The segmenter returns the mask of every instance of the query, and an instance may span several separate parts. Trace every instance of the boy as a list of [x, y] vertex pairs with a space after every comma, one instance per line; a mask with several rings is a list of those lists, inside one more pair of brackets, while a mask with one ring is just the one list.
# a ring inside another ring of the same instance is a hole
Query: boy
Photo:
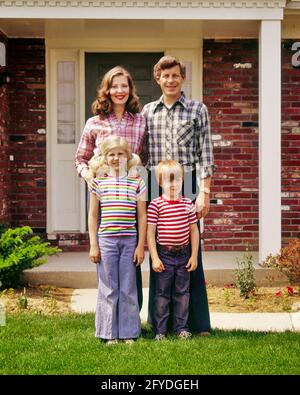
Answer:
[[[183, 168], [179, 163], [173, 160], [160, 161], [156, 169], [156, 176], [159, 184], [163, 190], [163, 195], [151, 201], [148, 210], [148, 220], [147, 241], [152, 260], [152, 267], [155, 273], [156, 281], [156, 292], [154, 300], [154, 328], [156, 335], [155, 340], [165, 340], [168, 327], [168, 321], [170, 314], [170, 303], [173, 307], [173, 330], [180, 339], [189, 339], [191, 335], [188, 327], [190, 272], [196, 270], [198, 258], [199, 234], [195, 209], [191, 200], [180, 195], [183, 182]], [[157, 231], [157, 245], [155, 236]]]

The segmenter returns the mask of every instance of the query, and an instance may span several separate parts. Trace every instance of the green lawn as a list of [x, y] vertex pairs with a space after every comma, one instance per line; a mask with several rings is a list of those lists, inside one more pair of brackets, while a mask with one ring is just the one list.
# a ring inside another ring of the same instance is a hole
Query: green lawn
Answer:
[[110, 374], [122, 374], [126, 375], [137, 374], [278, 374], [300, 375], [300, 333], [259, 333], [236, 331], [214, 331], [210, 337], [206, 338], [197, 337], [190, 341], [180, 341], [174, 338], [164, 342], [154, 342], [151, 333], [144, 328], [142, 338], [132, 345], [119, 344], [112, 346], [108, 346], [94, 338], [94, 315], [90, 314], [80, 315], [76, 314], [56, 316], [46, 316], [26, 312], [15, 315], [8, 315], [6, 326], [0, 328], [0, 374]]

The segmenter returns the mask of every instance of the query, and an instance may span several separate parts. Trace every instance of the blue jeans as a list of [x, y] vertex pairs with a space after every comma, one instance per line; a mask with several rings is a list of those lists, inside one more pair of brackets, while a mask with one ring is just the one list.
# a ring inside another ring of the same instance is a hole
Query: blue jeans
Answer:
[[156, 291], [154, 303], [154, 310], [153, 315], [157, 334], [166, 334], [168, 330], [168, 320], [171, 313], [170, 308], [172, 304], [173, 312], [173, 331], [177, 334], [184, 330], [189, 330], [188, 325], [189, 307], [190, 291], [189, 293], [190, 281], [190, 274], [187, 270], [186, 265], [188, 262], [190, 256], [190, 252], [189, 248], [175, 254], [172, 252], [161, 250], [158, 245], [158, 254], [165, 267], [165, 271], [155, 273], [156, 287]]
[[136, 267], [133, 261], [133, 257], [136, 246], [136, 236], [103, 237], [99, 236], [99, 243], [101, 254], [101, 261], [98, 265], [98, 273], [99, 277], [98, 290], [98, 295], [95, 320], [96, 326], [96, 337], [104, 339], [118, 339], [137, 338], [140, 334], [141, 329], [136, 282]]

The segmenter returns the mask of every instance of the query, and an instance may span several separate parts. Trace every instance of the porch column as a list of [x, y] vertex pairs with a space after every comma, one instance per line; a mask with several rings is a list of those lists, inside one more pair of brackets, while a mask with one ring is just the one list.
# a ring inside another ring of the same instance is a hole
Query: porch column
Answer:
[[262, 20], [260, 28], [259, 45], [259, 262], [265, 259], [270, 253], [274, 254], [278, 253], [281, 246], [281, 21], [277, 20]]

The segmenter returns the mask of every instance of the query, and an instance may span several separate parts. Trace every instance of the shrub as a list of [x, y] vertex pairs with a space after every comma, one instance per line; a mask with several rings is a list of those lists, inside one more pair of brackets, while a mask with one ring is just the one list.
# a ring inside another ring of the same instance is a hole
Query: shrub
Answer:
[[61, 251], [58, 247], [49, 247], [50, 243], [41, 241], [40, 236], [34, 236], [31, 228], [27, 226], [7, 230], [2, 233], [0, 239], [0, 277], [1, 287], [4, 288], [14, 287], [20, 284], [20, 276], [23, 270], [26, 269], [41, 265], [46, 262], [45, 256], [53, 255]]
[[242, 259], [240, 261], [237, 257], [237, 268], [235, 271], [236, 286], [240, 291], [240, 295], [247, 299], [255, 290], [256, 286], [254, 276], [253, 257], [249, 250], [248, 246], [244, 254]]
[[300, 288], [300, 239], [292, 239], [289, 243], [287, 247], [281, 248], [279, 254], [275, 255], [270, 254], [262, 263], [261, 266], [265, 267], [274, 268], [285, 274], [288, 279], [290, 284], [296, 285]]

